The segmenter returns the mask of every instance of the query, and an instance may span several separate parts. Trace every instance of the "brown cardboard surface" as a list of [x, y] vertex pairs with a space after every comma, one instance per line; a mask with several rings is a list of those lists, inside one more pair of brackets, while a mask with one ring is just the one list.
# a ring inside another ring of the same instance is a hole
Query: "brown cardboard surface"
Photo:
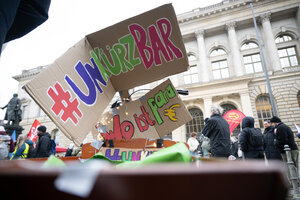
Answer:
[[[188, 67], [188, 61], [174, 10], [171, 4], [167, 4], [99, 31], [88, 35], [72, 47], [64, 54], [27, 84], [24, 87], [28, 93], [67, 137], [72, 140], [78, 145], [82, 142], [86, 135], [90, 132], [95, 133], [94, 126], [113, 97], [116, 91], [124, 91], [136, 86], [155, 81], [170, 75], [186, 71]], [[164, 133], [171, 130], [171, 128], [163, 132]], [[61, 86], [62, 91], [58, 92]], [[148, 60], [152, 61], [147, 64]]]
[[[88, 94], [88, 90], [81, 78], [78, 75], [74, 69], [79, 59], [83, 63], [88, 63], [90, 58], [89, 53], [91, 48], [87, 40], [83, 39], [72, 47], [63, 55], [54, 62], [54, 63], [44, 70], [30, 82], [23, 87], [27, 92], [37, 103], [65, 135], [79, 145], [90, 131], [94, 128], [94, 125], [102, 112], [101, 111], [105, 109], [109, 103], [115, 92], [115, 91], [109, 80], [107, 87], [103, 87], [103, 93], [99, 95], [98, 90], [97, 100], [92, 106], [88, 106], [78, 99], [74, 92], [65, 81], [65, 76], [68, 75], [77, 85], [82, 91], [84, 93]], [[58, 91], [53, 87], [58, 82], [66, 93], [66, 91], [71, 95], [70, 102], [71, 102], [77, 99], [78, 103], [78, 109], [82, 115], [80, 118], [74, 111], [73, 113], [78, 122], [76, 125], [69, 117], [65, 122], [61, 118], [64, 113], [63, 109], [57, 116], [51, 108], [56, 104], [48, 94], [48, 90], [52, 87], [56, 93]]]
[[[167, 19], [171, 25], [171, 31], [169, 39], [182, 53], [182, 58], [177, 58], [174, 54], [174, 59], [168, 63], [160, 50], [159, 54], [162, 63], [159, 65], [155, 65], [155, 62], [148, 70], [142, 62], [134, 67], [134, 70], [119, 74], [118, 76], [112, 76], [111, 79], [115, 89], [118, 91], [124, 90], [155, 81], [171, 75], [186, 71], [188, 68], [188, 62], [180, 30], [178, 24], [175, 12], [171, 4], [167, 4], [134, 17], [126, 20], [102, 30], [101, 30], [86, 36], [91, 45], [94, 49], [97, 47], [103, 50], [104, 54], [112, 61], [110, 54], [107, 49], [108, 46], [111, 51], [112, 46], [116, 44], [120, 44], [119, 39], [129, 34], [130, 34], [129, 25], [134, 24], [138, 24], [146, 30], [149, 26], [154, 25], [164, 46], [166, 46], [162, 39], [157, 23], [161, 19]], [[134, 52], [135, 58], [142, 60], [136, 45], [135, 44]], [[147, 45], [150, 46], [149, 34], [147, 31]], [[125, 44], [126, 49], [128, 50], [128, 44]], [[130, 56], [126, 54], [126, 59]], [[103, 59], [102, 62], [104, 64]]]
[[160, 149], [155, 148], [147, 149], [137, 149], [119, 148], [110, 148], [102, 147], [100, 150], [101, 153], [111, 160], [118, 161], [137, 161], [142, 159], [150, 155], [155, 152], [159, 151]]
[[[113, 116], [109, 112], [105, 116], [103, 121], [101, 121], [102, 125], [106, 125], [107, 127], [106, 133], [102, 133], [102, 136], [106, 139], [119, 139], [126, 138], [124, 139], [141, 138], [159, 138], [165, 135], [171, 133], [175, 129], [183, 125], [192, 119], [188, 111], [179, 96], [176, 90], [169, 79], [164, 82], [149, 92], [138, 100], [129, 102], [119, 107], [117, 115]], [[162, 94], [170, 88], [172, 93], [171, 96], [164, 95], [166, 98], [167, 103], [166, 103], [156, 110], [161, 119], [161, 124], [155, 114], [155, 109], [153, 110], [148, 102], [149, 102], [149, 99], [153, 99], [158, 98], [157, 93]], [[169, 116], [164, 114], [168, 112], [165, 110], [169, 110]], [[175, 107], [170, 108], [175, 105]]]
[[[145, 97], [140, 99], [146, 110], [150, 114], [150, 118], [156, 120], [155, 128], [159, 135], [161, 137], [170, 133], [177, 128], [191, 120], [192, 118], [178, 94], [175, 88], [169, 78], [167, 80], [146, 94], [145, 93]], [[170, 95], [170, 96], [164, 94], [166, 102], [162, 103], [164, 100], [160, 99], [161, 96], [157, 94], [162, 94], [168, 91], [170, 88], [175, 94], [175, 96]], [[159, 117], [156, 117], [153, 111], [150, 106], [149, 99], [153, 99], [154, 107], [157, 107], [157, 112], [159, 113]], [[156, 100], [161, 103], [161, 107], [157, 106]], [[161, 125], [159, 122], [159, 118], [161, 119]]]

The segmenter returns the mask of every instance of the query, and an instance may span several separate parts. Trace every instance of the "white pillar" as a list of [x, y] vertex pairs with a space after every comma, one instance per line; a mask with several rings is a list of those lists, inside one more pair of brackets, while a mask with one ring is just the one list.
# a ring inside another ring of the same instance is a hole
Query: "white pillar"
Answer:
[[242, 92], [240, 93], [240, 97], [242, 108], [242, 112], [247, 116], [253, 116], [253, 112], [252, 110], [250, 98], [249, 93], [248, 91], [244, 91], [246, 92]]
[[243, 70], [241, 62], [240, 47], [238, 43], [236, 32], [235, 33], [236, 22], [229, 22], [227, 23], [226, 24], [226, 28], [228, 32], [228, 37], [230, 49], [232, 57], [233, 65], [236, 77], [237, 76], [242, 76], [244, 70]]
[[210, 117], [211, 114], [210, 111], [212, 104], [212, 97], [206, 97], [202, 98], [204, 99], [204, 118]]
[[261, 15], [260, 16], [260, 20], [263, 28], [264, 38], [264, 42], [266, 45], [267, 50], [268, 54], [268, 57], [271, 63], [270, 63], [273, 70], [276, 71], [282, 70], [279, 57], [277, 48], [275, 43], [275, 39], [273, 34], [271, 25], [270, 21], [271, 13], [269, 12]]
[[300, 4], [298, 7], [298, 10], [296, 14], [296, 21], [298, 28], [298, 32], [300, 32]]
[[202, 29], [195, 31], [195, 35], [197, 39], [198, 49], [199, 60], [198, 64], [200, 67], [200, 72], [201, 82], [208, 82], [209, 80], [208, 69], [207, 60], [206, 49], [204, 39], [204, 30]]

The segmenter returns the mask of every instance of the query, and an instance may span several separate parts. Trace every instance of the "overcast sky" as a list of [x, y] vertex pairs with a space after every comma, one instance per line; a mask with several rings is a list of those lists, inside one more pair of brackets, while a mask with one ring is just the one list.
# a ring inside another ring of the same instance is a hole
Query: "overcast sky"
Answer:
[[[49, 19], [43, 24], [28, 34], [21, 38], [8, 43], [6, 47], [3, 51], [0, 58], [0, 107], [5, 106], [12, 97], [13, 93], [17, 93], [18, 87], [18, 82], [11, 77], [21, 74], [22, 70], [29, 69], [50, 64], [57, 58], [83, 37], [88, 34], [104, 28], [167, 3], [172, 3], [174, 7], [176, 14], [181, 14], [196, 8], [203, 7], [221, 2], [221, 0], [160, 0], [107, 0], [52, 0], [49, 12]], [[5, 111], [0, 109], [0, 119], [4, 118]]]

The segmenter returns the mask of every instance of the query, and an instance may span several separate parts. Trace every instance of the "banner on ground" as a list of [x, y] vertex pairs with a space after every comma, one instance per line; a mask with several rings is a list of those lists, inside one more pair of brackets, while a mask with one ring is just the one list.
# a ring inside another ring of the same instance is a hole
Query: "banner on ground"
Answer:
[[35, 119], [34, 123], [32, 125], [32, 127], [31, 127], [29, 132], [27, 136], [28, 139], [33, 141], [34, 142], [36, 141], [38, 137], [37, 132], [37, 128], [41, 125], [39, 121], [36, 119]]
[[230, 133], [231, 135], [234, 133], [232, 133], [235, 128], [240, 124], [242, 120], [245, 116], [241, 111], [237, 110], [230, 110], [226, 112], [223, 116], [224, 119], [228, 122], [230, 129]]
[[168, 76], [186, 71], [188, 68], [188, 61], [185, 49], [175, 13], [171, 4], [167, 4], [104, 29], [88, 35], [73, 46], [53, 63], [46, 68], [31, 81], [23, 87], [26, 91], [44, 111], [65, 135], [79, 145], [90, 131], [94, 129], [94, 126], [107, 106], [108, 106], [116, 91], [124, 91], [134, 87], [156, 81]]
[[137, 100], [126, 103], [119, 108], [117, 114], [107, 113], [99, 123], [107, 127], [100, 129], [102, 130], [106, 130], [106, 132], [100, 132], [103, 137], [108, 140], [113, 139], [151, 138], [160, 138], [170, 133], [177, 128], [185, 124], [192, 119], [192, 118], [170, 80], [168, 79]]

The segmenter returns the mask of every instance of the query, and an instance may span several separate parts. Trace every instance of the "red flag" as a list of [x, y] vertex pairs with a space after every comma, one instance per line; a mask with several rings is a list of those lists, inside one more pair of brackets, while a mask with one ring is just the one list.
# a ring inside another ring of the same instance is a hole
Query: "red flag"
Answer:
[[228, 123], [230, 128], [230, 132], [232, 136], [232, 131], [240, 124], [242, 120], [245, 116], [241, 111], [237, 110], [230, 110], [224, 114], [223, 117]]
[[34, 143], [36, 141], [38, 137], [37, 132], [37, 128], [41, 125], [39, 121], [36, 119], [35, 120], [27, 136], [30, 141], [31, 139]]

